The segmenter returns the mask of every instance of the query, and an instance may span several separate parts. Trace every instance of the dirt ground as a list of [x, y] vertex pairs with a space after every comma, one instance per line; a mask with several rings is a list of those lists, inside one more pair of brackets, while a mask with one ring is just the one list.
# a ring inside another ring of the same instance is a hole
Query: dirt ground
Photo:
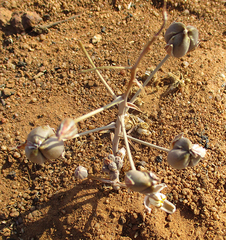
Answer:
[[[48, 125], [56, 129], [62, 120], [68, 117], [77, 117], [108, 103], [113, 100], [95, 72], [81, 74], [81, 70], [91, 68], [90, 64], [79, 47], [76, 40], [81, 40], [96, 66], [128, 66], [134, 63], [144, 45], [158, 30], [162, 22], [162, 1], [146, 0], [82, 0], [76, 1], [68, 0], [4, 1], [0, 0], [0, 96], [1, 100], [0, 115], [0, 238], [9, 240], [84, 239], [143, 239], [190, 239], [194, 240], [207, 239], [226, 240], [226, 147], [225, 143], [226, 127], [226, 0], [190, 0], [184, 1], [169, 0], [167, 4], [168, 19], [167, 27], [174, 21], [194, 26], [199, 30], [200, 44], [196, 50], [179, 59], [171, 57], [160, 70], [157, 75], [142, 93], [137, 103], [143, 112], [130, 111], [149, 123], [149, 136], [143, 136], [133, 131], [131, 135], [154, 144], [168, 148], [173, 138], [182, 131], [194, 143], [198, 143], [207, 149], [207, 155], [196, 167], [183, 170], [175, 170], [167, 164], [165, 153], [134, 143], [131, 149], [135, 164], [155, 173], [168, 186], [163, 192], [176, 206], [176, 212], [170, 215], [154, 207], [151, 214], [147, 214], [143, 205], [143, 195], [123, 189], [116, 191], [110, 186], [97, 181], [88, 180], [80, 181], [75, 179], [74, 171], [77, 166], [84, 165], [94, 176], [105, 176], [101, 170], [103, 158], [111, 151], [110, 133], [95, 133], [65, 143], [65, 159], [60, 158], [43, 166], [35, 165], [28, 161], [23, 150], [10, 150], [25, 141], [29, 131], [38, 126]], [[140, 66], [137, 77], [141, 83], [145, 77], [145, 73], [155, 67], [165, 56], [164, 30], [158, 41], [155, 42]], [[23, 31], [23, 26], [15, 21], [10, 21], [13, 12], [19, 15], [28, 11], [38, 14], [41, 25], [45, 25], [77, 15], [74, 19], [38, 32], [31, 27]], [[102, 74], [117, 95], [123, 94], [129, 79], [129, 71], [101, 70]], [[80, 132], [108, 124], [116, 119], [117, 108], [114, 107], [78, 124]], [[130, 168], [127, 157], [121, 173], [121, 181]], [[178, 84], [174, 86], [169, 74], [174, 74], [174, 79]], [[123, 140], [120, 146], [124, 146]]]

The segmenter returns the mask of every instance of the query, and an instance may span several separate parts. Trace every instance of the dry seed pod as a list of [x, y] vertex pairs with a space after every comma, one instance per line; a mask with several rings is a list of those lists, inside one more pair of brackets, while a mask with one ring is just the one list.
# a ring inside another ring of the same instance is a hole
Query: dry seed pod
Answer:
[[167, 53], [175, 57], [179, 58], [183, 56], [188, 52], [194, 50], [195, 48], [198, 44], [198, 38], [199, 36], [198, 31], [195, 27], [191, 26], [187, 26], [187, 28], [183, 23], [177, 22], [173, 22], [170, 26], [166, 31], [165, 35], [165, 39], [166, 43], [167, 43], [166, 48]]
[[177, 169], [183, 169], [189, 166], [190, 160], [190, 153], [186, 151], [184, 151], [180, 149], [172, 149], [168, 154], [167, 158], [168, 164]]
[[125, 183], [128, 188], [134, 191], [141, 192], [139, 193], [147, 194], [157, 192], [161, 190], [163, 186], [164, 185], [165, 188], [165, 184], [161, 184], [157, 184], [159, 180], [155, 174], [151, 172], [143, 172], [135, 170], [131, 170], [127, 172], [125, 176]]
[[64, 146], [63, 141], [58, 141], [57, 137], [55, 135], [53, 130], [48, 126], [42, 126], [34, 129], [30, 132], [27, 138], [27, 143], [25, 149], [25, 153], [28, 159], [34, 163], [43, 164], [45, 161], [58, 158], [62, 154], [64, 150]]
[[43, 143], [39, 148], [39, 149], [44, 156], [48, 159], [57, 159], [62, 154], [64, 150], [64, 146], [63, 141], [59, 141], [57, 137], [56, 136], [52, 136], [44, 141]]
[[82, 180], [88, 177], [88, 172], [86, 168], [82, 166], [80, 166], [76, 168], [75, 173], [74, 173], [76, 178]]
[[169, 164], [173, 167], [177, 169], [183, 169], [189, 166], [192, 167], [196, 165], [197, 165], [201, 158], [205, 156], [206, 152], [206, 150], [198, 145], [196, 144], [193, 145], [189, 139], [183, 137], [183, 135], [179, 135], [173, 140], [173, 144], [172, 145], [173, 149], [168, 153], [167, 160]]

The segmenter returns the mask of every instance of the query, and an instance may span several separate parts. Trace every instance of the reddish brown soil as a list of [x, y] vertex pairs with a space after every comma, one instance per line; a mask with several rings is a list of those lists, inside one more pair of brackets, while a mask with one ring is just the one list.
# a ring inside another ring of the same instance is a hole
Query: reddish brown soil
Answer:
[[[142, 161], [146, 162], [146, 169], [155, 172], [168, 187], [164, 192], [177, 208], [176, 212], [170, 215], [156, 208], [148, 216], [143, 205], [143, 195], [125, 190], [114, 191], [111, 186], [90, 180], [80, 181], [74, 179], [74, 170], [79, 164], [87, 167], [91, 175], [104, 176], [101, 170], [103, 157], [112, 150], [109, 134], [94, 134], [64, 143], [66, 150], [65, 160], [60, 159], [37, 167], [27, 160], [23, 150], [9, 150], [25, 141], [30, 130], [41, 125], [49, 125], [55, 129], [64, 118], [79, 116], [106, 104], [112, 100], [110, 95], [94, 72], [83, 74], [79, 71], [92, 67], [78, 46], [77, 40], [81, 40], [97, 66], [119, 65], [126, 66], [135, 62], [143, 46], [159, 28], [162, 22], [162, 5], [158, 1], [144, 0], [128, 1], [86, 0], [76, 1], [68, 0], [4, 1], [0, 0], [0, 6], [13, 12], [36, 11], [45, 21], [40, 24], [48, 24], [80, 13], [75, 19], [50, 28], [48, 33], [39, 35], [30, 33], [9, 34], [13, 30], [5, 26], [0, 33], [0, 88], [1, 92], [0, 123], [0, 234], [2, 239], [41, 239], [143, 239], [226, 239], [226, 162], [225, 158], [226, 148], [225, 140], [226, 134], [226, 0], [205, 1], [201, 0], [176, 1], [170, 0], [167, 5], [168, 17], [167, 27], [175, 20], [198, 28], [200, 35], [200, 44], [198, 48], [180, 59], [170, 58], [158, 73], [154, 84], [150, 84], [141, 95], [143, 113], [138, 115], [148, 123], [151, 134], [147, 137], [132, 132], [133, 136], [168, 148], [174, 136], [182, 132], [193, 142], [208, 147], [207, 154], [196, 167], [183, 170], [175, 170], [166, 163], [166, 154], [134, 143], [133, 155], [136, 165]], [[159, 41], [155, 42], [139, 68], [138, 78], [140, 82], [146, 71], [158, 64], [165, 55], [163, 33]], [[125, 89], [129, 79], [129, 72], [113, 70], [103, 70], [102, 74], [118, 96]], [[79, 132], [108, 124], [116, 119], [117, 107], [99, 114], [79, 124]], [[176, 74], [185, 82], [169, 94], [165, 94], [169, 86], [168, 73]], [[123, 181], [124, 172], [130, 169], [127, 158], [120, 177]], [[99, 34], [103, 38], [97, 43], [92, 43], [93, 37]], [[156, 157], [162, 155], [162, 163], [156, 161]]]

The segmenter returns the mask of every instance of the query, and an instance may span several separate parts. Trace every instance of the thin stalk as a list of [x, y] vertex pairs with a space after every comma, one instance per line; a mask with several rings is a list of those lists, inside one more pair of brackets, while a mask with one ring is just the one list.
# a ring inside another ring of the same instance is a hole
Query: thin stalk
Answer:
[[[97, 69], [96, 71], [97, 73], [102, 82], [108, 90], [114, 99], [117, 97], [111, 88], [104, 79], [103, 77]], [[93, 68], [97, 68], [96, 67], [94, 63], [90, 57], [88, 53], [83, 45], [81, 41], [78, 41], [80, 47], [88, 59]]]
[[81, 73], [85, 73], [93, 71], [95, 71], [103, 69], [110, 69], [123, 70], [127, 70], [131, 68], [131, 67], [116, 66], [100, 66], [102, 67], [97, 67], [85, 70], [82, 70]]
[[169, 152], [171, 150], [166, 148], [165, 148], [155, 145], [149, 143], [138, 139], [136, 138], [130, 137], [132, 136], [127, 135], [127, 137], [133, 141], [135, 141], [136, 142], [147, 146], [153, 148], [163, 151]]
[[114, 122], [106, 126], [97, 128], [83, 132], [75, 134], [73, 137], [74, 138], [80, 137], [94, 132], [98, 132], [104, 130], [112, 129], [115, 128], [115, 124]]
[[[155, 40], [156, 40], [163, 29], [165, 27], [167, 19], [166, 6], [166, 1], [164, 1], [163, 12], [163, 22], [159, 30], [153, 37], [145, 46], [141, 52], [137, 60], [130, 70], [131, 72], [130, 80], [128, 84], [127, 88], [124, 94], [123, 93], [124, 100], [123, 102], [119, 104], [118, 118], [116, 122], [115, 132], [114, 137], [112, 144], [113, 155], [114, 154], [116, 154], [118, 150], [119, 141], [122, 128], [122, 124], [120, 120], [120, 119], [122, 116], [124, 121], [124, 116], [128, 109], [127, 104], [127, 102], [128, 96], [132, 87], [135, 82], [136, 84], [136, 72], [139, 64], [145, 55], [150, 49], [150, 47]], [[128, 145], [128, 140], [125, 136], [125, 141]]]
[[132, 156], [129, 145], [127, 137], [127, 135], [124, 122], [124, 116], [121, 116], [120, 120], [121, 120], [122, 129], [124, 140], [125, 143], [128, 156], [128, 157], [131, 167], [132, 170], [136, 170], [132, 157]]
[[74, 120], [75, 122], [76, 123], [86, 119], [92, 116], [105, 110], [111, 107], [124, 101], [124, 100], [121, 96], [119, 97], [118, 97], [113, 101], [105, 106], [95, 110], [84, 115], [79, 117]]
[[[170, 56], [168, 53], [164, 58], [157, 66], [155, 69], [151, 74], [146, 80], [143, 84], [143, 88], [147, 85], [154, 75], [162, 66], [169, 58]], [[140, 93], [142, 89], [139, 89], [135, 94], [130, 101], [132, 103], [134, 102], [137, 97]]]
[[131, 70], [131, 78], [129, 82], [128, 87], [126, 91], [125, 95], [129, 95], [128, 94], [130, 90], [130, 86], [137, 80], [135, 80], [136, 76], [136, 72], [139, 65], [141, 61], [146, 54], [150, 49], [150, 47], [153, 43], [158, 37], [164, 28], [166, 24], [167, 20], [166, 5], [166, 1], [164, 1], [163, 10], [163, 22], [159, 30], [152, 38], [144, 47], [135, 63], [132, 67]]
[[96, 180], [106, 183], [112, 184], [114, 186], [121, 186], [119, 187], [127, 188], [126, 185], [118, 181], [114, 181], [107, 179], [99, 177], [93, 176], [88, 176], [88, 179]]

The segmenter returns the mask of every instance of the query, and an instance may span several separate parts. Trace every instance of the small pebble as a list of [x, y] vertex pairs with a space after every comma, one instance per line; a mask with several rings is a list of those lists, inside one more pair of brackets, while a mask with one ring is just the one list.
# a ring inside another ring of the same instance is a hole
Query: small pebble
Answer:
[[92, 39], [92, 43], [95, 44], [100, 42], [102, 38], [103, 37], [99, 34], [95, 35]]
[[37, 98], [32, 98], [30, 102], [30, 103], [34, 103], [37, 102]]
[[1, 149], [2, 151], [6, 151], [8, 149], [7, 146], [3, 145], [2, 144]]
[[10, 217], [18, 217], [20, 214], [16, 209], [12, 209], [11, 214], [10, 212]]
[[190, 64], [186, 61], [183, 61], [182, 63], [182, 67], [187, 68], [189, 65]]
[[191, 12], [187, 9], [186, 8], [183, 12], [184, 15], [189, 15], [190, 13]]
[[21, 157], [20, 153], [16, 152], [14, 152], [13, 157], [17, 159], [19, 159]]
[[166, 219], [167, 221], [171, 222], [172, 220], [172, 215], [168, 215]]
[[15, 94], [15, 90], [7, 88], [6, 87], [3, 91], [4, 96], [8, 97]]

